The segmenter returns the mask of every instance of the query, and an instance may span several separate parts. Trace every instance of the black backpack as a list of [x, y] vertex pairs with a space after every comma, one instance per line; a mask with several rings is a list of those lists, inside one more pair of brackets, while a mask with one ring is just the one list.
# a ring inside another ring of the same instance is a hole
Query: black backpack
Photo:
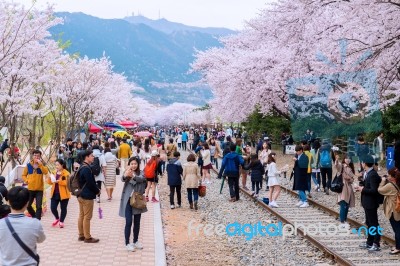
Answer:
[[98, 176], [101, 172], [101, 167], [99, 157], [95, 157], [94, 160], [94, 161], [90, 166], [91, 169], [94, 176]]
[[230, 153], [230, 148], [231, 142], [225, 142], [224, 144], [223, 157], [226, 157], [224, 156]]
[[80, 176], [79, 173], [82, 168], [88, 166], [81, 165], [78, 170], [74, 172], [75, 173], [71, 176], [70, 176], [67, 185], [68, 183], [68, 188], [72, 195], [76, 196], [78, 197], [81, 193], [83, 189], [86, 185], [86, 182], [82, 188], [81, 188], [79, 184], [79, 180]]

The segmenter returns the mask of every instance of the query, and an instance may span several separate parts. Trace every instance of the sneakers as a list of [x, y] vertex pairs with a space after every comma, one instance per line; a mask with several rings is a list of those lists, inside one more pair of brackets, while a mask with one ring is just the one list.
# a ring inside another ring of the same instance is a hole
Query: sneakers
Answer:
[[295, 205], [298, 207], [302, 205], [303, 203], [304, 202], [300, 201]]
[[170, 206], [171, 209], [175, 209], [175, 206], [173, 205]]
[[135, 249], [139, 249], [139, 250], [143, 249], [143, 245], [138, 241], [137, 242], [133, 244], [133, 245]]
[[177, 206], [177, 208], [181, 208], [182, 207], [179, 203]]
[[54, 227], [59, 223], [59, 219], [56, 219], [52, 224], [53, 228]]
[[271, 207], [278, 208], [279, 207], [275, 201], [273, 201], [269, 203], [270, 208]]
[[359, 247], [365, 249], [369, 249], [373, 247], [369, 245], [365, 242], [363, 244], [362, 242], [359, 246]]
[[85, 238], [84, 243], [98, 243], [99, 241], [99, 239], [94, 238], [90, 237], [92, 238], [86, 239]]
[[346, 230], [350, 229], [350, 225], [347, 223], [341, 223], [340, 225], [339, 223], [339, 228], [342, 229], [348, 229]]
[[154, 203], [158, 203], [159, 202], [154, 196], [152, 199], [153, 204]]
[[367, 250], [370, 252], [381, 251], [381, 249], [377, 244], [373, 244], [373, 246]]
[[324, 191], [326, 195], [329, 195], [329, 189], [328, 188], [324, 188]]
[[306, 202], [303, 203], [303, 204], [298, 207], [302, 208], [306, 208], [309, 207], [309, 204]]
[[251, 194], [252, 198], [255, 194], [255, 191], [252, 191]]
[[126, 247], [127, 251], [134, 252], [135, 250], [134, 244], [127, 244]]
[[257, 194], [255, 194], [254, 197], [256, 199], [260, 196]]
[[60, 228], [64, 228], [64, 223], [62, 222], [60, 222], [59, 225]]

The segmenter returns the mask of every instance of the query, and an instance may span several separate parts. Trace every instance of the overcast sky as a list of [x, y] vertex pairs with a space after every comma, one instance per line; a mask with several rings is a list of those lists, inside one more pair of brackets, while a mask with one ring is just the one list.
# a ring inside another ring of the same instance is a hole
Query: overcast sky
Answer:
[[[81, 12], [103, 18], [122, 18], [126, 16], [140, 13], [142, 15], [152, 19], [159, 19], [159, 13], [161, 17], [171, 21], [183, 23], [188, 25], [206, 27], [204, 26], [219, 27], [225, 27], [233, 29], [243, 29], [243, 22], [257, 16], [259, 10], [265, 7], [267, 2], [271, 2], [274, 0], [37, 0], [36, 7], [41, 9], [48, 3], [55, 4], [55, 11]], [[12, 0], [27, 5], [32, 5], [32, 0]]]

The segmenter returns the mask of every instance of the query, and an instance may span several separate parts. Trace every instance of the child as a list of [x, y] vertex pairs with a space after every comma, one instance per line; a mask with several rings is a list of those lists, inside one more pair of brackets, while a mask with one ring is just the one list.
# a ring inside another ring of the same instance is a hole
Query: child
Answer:
[[252, 192], [252, 196], [258, 197], [259, 192], [262, 179], [264, 172], [264, 168], [262, 164], [258, 158], [257, 154], [252, 154], [251, 157], [250, 163], [243, 168], [251, 171]]
[[[270, 202], [269, 205], [271, 207], [279, 207], [276, 202], [277, 199], [280, 193], [280, 187], [278, 179], [279, 174], [280, 175], [281, 171], [278, 171], [276, 167], [275, 155], [276, 154], [272, 153], [268, 155], [267, 170], [268, 177], [269, 195]], [[282, 172], [286, 171], [282, 168]]]
[[183, 173], [183, 169], [180, 160], [179, 162], [180, 155], [179, 151], [178, 153], [176, 150], [173, 154], [173, 158], [169, 160], [167, 167], [168, 183], [170, 187], [170, 205], [171, 209], [175, 209], [174, 199], [175, 189], [177, 193], [178, 204], [178, 208], [182, 207], [181, 206], [181, 189], [182, 181], [181, 177]]

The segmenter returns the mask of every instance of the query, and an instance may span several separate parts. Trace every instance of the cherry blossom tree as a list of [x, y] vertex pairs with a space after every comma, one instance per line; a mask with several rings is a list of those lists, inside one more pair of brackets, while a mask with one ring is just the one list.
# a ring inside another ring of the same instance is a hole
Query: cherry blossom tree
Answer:
[[[228, 122], [242, 121], [258, 106], [263, 114], [274, 113], [289, 118], [289, 95], [287, 86], [290, 79], [326, 75], [333, 73], [344, 73], [357, 75], [360, 71], [371, 70], [375, 73], [378, 86], [376, 94], [380, 102], [380, 109], [384, 109], [399, 100], [400, 74], [400, 44], [398, 20], [400, 9], [398, 1], [375, 0], [329, 1], [317, 1], [305, 0], [295, 1], [281, 0], [262, 11], [258, 17], [249, 21], [245, 30], [236, 35], [221, 40], [225, 47], [220, 48], [212, 48], [207, 51], [197, 53], [197, 58], [192, 65], [193, 70], [201, 72], [204, 80], [212, 87], [215, 98], [211, 103], [213, 113]], [[313, 90], [309, 87], [297, 88], [297, 94], [312, 94]], [[347, 92], [355, 91], [354, 86], [349, 86]]]

